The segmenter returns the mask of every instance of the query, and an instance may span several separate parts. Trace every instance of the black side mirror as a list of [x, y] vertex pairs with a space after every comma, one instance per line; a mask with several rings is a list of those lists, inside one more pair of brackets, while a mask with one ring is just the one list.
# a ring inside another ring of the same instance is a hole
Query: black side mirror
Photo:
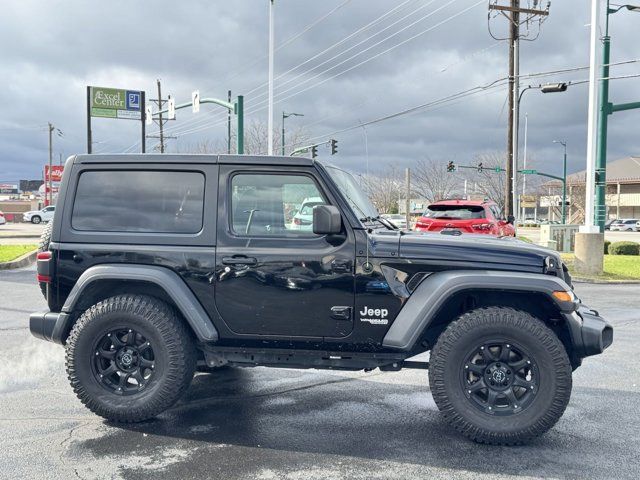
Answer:
[[509, 215], [506, 220], [507, 222], [508, 223], [513, 225], [515, 222], [515, 216], [511, 215]]
[[313, 208], [313, 231], [315, 234], [326, 235], [341, 234], [342, 226], [342, 221], [340, 212], [337, 207], [330, 205], [318, 205]]

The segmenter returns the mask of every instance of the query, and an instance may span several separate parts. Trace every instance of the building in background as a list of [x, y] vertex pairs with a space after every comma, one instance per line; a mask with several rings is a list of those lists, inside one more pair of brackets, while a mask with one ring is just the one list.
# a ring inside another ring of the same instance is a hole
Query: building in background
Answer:
[[[605, 201], [607, 209], [607, 219], [628, 218], [640, 218], [640, 156], [631, 156], [607, 163], [607, 172], [606, 176], [607, 192]], [[567, 176], [567, 188], [569, 204], [567, 208], [568, 223], [579, 224], [584, 223], [584, 211], [586, 171], [580, 171]], [[543, 185], [540, 197], [539, 213], [551, 220], [560, 220], [561, 195], [562, 186], [560, 181], [552, 181]]]

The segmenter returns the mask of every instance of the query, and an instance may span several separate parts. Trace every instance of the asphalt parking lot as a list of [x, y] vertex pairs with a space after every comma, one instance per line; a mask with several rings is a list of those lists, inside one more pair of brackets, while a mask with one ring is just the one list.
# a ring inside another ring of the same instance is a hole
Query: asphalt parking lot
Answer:
[[615, 326], [615, 344], [601, 356], [590, 358], [575, 373], [572, 399], [564, 416], [553, 430], [526, 447], [495, 447], [476, 445], [458, 436], [443, 422], [430, 396], [426, 372], [413, 369], [395, 373], [347, 373], [260, 368], [227, 370], [214, 375], [198, 374], [184, 400], [152, 422], [124, 427], [108, 423], [84, 409], [72, 393], [64, 375], [63, 348], [31, 338], [27, 326], [29, 312], [46, 306], [34, 282], [33, 268], [0, 272], [0, 432], [0, 478], [143, 478], [298, 479], [458, 478], [463, 479], [550, 478], [638, 478], [640, 443], [640, 364], [637, 351], [640, 340], [640, 285], [576, 285], [576, 292]]

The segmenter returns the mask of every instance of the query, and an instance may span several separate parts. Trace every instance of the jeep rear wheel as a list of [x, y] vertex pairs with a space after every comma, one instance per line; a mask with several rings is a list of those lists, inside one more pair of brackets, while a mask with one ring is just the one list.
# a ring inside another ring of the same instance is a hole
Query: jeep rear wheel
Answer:
[[448, 422], [457, 430], [470, 439], [482, 443], [509, 445], [524, 443], [546, 432], [559, 420], [569, 401], [572, 386], [571, 367], [565, 348], [556, 335], [542, 322], [526, 312], [504, 307], [488, 307], [467, 312], [451, 324], [440, 337], [431, 355], [429, 381], [434, 400]]
[[174, 404], [189, 386], [196, 367], [196, 349], [194, 340], [184, 324], [171, 307], [163, 302], [154, 298], [140, 295], [120, 295], [101, 301], [85, 312], [75, 324], [66, 343], [66, 363], [68, 376], [75, 393], [85, 406], [95, 413], [109, 420], [119, 422], [139, 422], [154, 417]]

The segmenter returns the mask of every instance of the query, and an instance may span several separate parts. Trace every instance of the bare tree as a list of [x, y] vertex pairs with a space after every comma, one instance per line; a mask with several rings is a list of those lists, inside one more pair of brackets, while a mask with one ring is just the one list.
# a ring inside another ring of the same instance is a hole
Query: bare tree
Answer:
[[502, 211], [504, 209], [505, 191], [505, 185], [506, 179], [505, 172], [497, 170], [504, 167], [505, 162], [503, 154], [496, 152], [488, 153], [476, 155], [475, 162], [478, 165], [482, 164], [482, 169], [475, 170], [469, 169], [465, 169], [461, 171], [462, 176], [467, 179], [468, 185], [468, 192], [473, 196], [483, 196], [495, 202]]
[[398, 213], [398, 201], [402, 196], [406, 196], [404, 189], [404, 181], [402, 173], [397, 165], [391, 165], [382, 170], [366, 176], [361, 176], [362, 186], [370, 199], [381, 213]]
[[[253, 120], [245, 125], [244, 140], [244, 153], [252, 155], [266, 155], [267, 149], [267, 125], [263, 122], [257, 120]], [[227, 153], [228, 146], [227, 141], [227, 135], [223, 139], [211, 140], [204, 140], [182, 147], [180, 152], [187, 153], [209, 153], [218, 154]], [[310, 137], [303, 127], [293, 128], [287, 132], [286, 146], [286, 155], [290, 154], [294, 148], [307, 145]], [[281, 154], [281, 137], [280, 132], [274, 132], [273, 138], [274, 146], [273, 151], [277, 154]], [[231, 153], [237, 153], [237, 134], [235, 128], [232, 128], [231, 135]]]
[[430, 202], [434, 202], [452, 197], [460, 191], [460, 180], [459, 176], [446, 171], [447, 160], [438, 162], [428, 158], [426, 159], [417, 161], [412, 170], [412, 190], [416, 196], [426, 199]]

